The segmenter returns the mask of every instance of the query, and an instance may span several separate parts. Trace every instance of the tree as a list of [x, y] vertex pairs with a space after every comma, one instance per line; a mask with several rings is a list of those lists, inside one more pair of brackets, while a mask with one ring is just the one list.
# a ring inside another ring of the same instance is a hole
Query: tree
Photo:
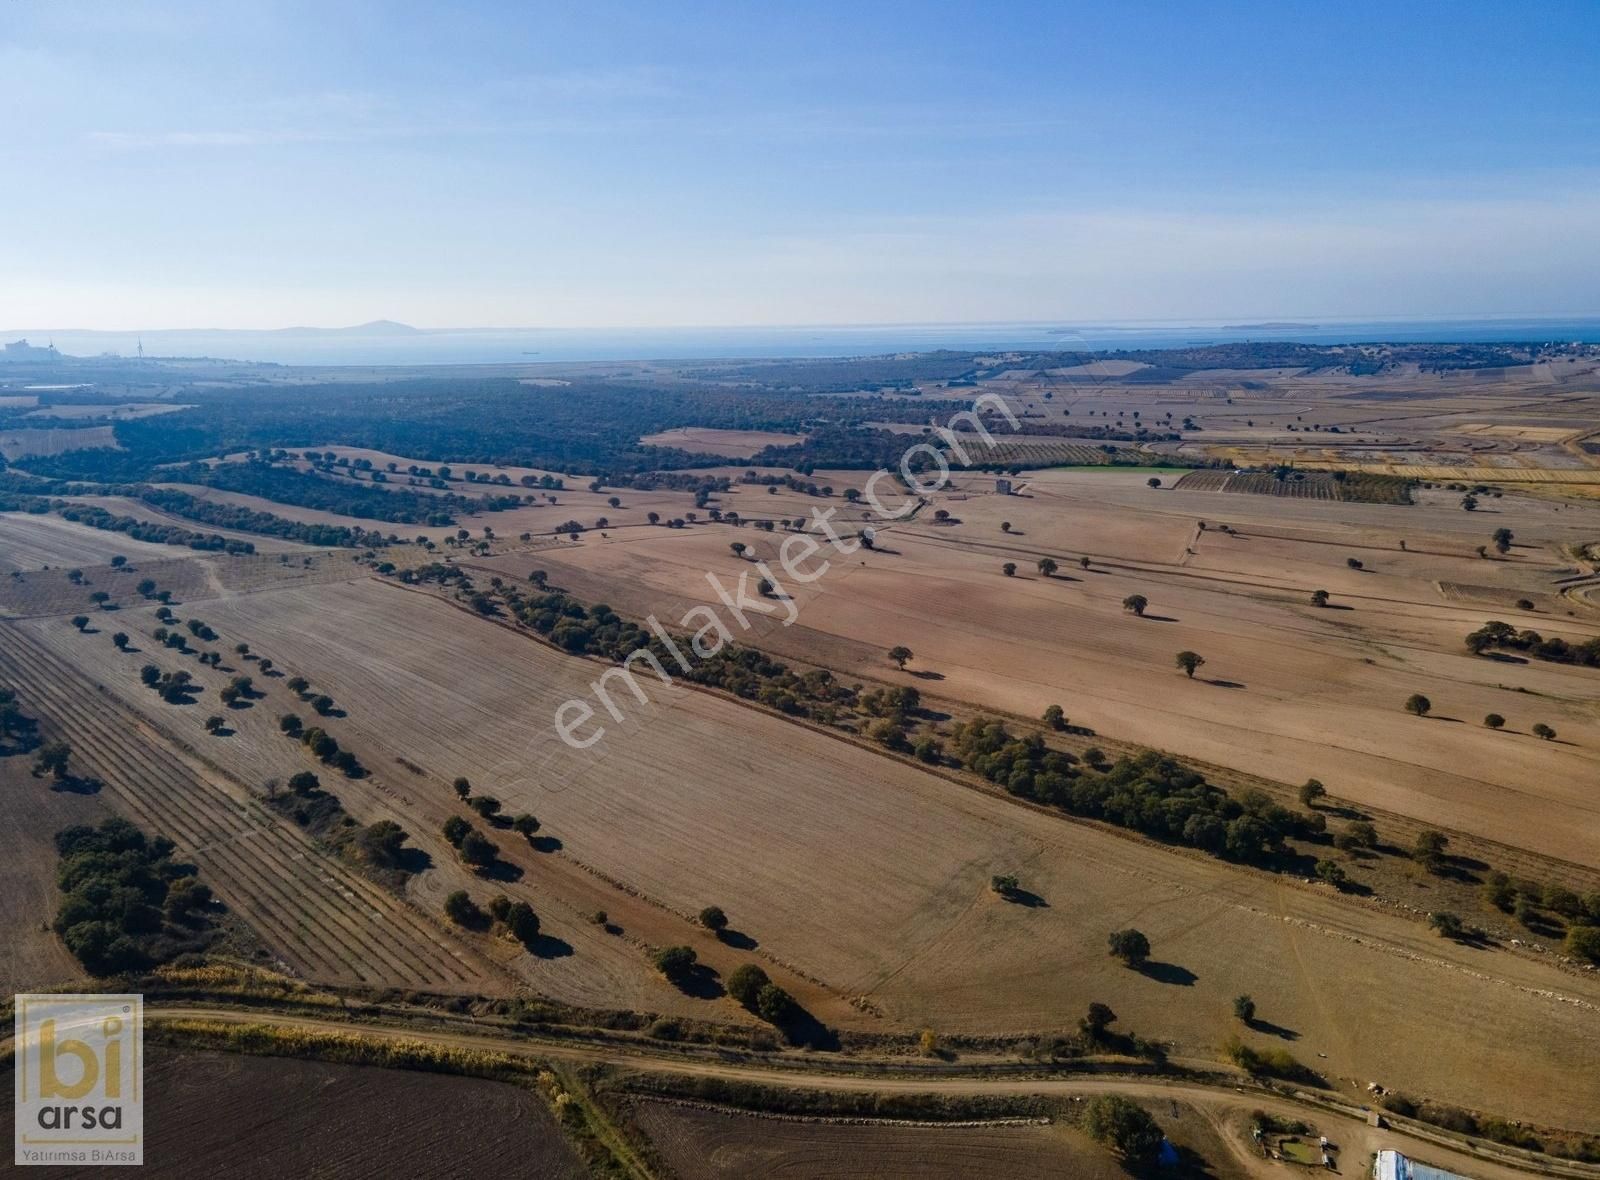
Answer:
[[500, 812], [502, 805], [497, 798], [490, 796], [474, 796], [468, 800], [469, 806], [485, 819], [491, 819]]
[[469, 780], [465, 777], [457, 777], [453, 783], [453, 789], [458, 798], [465, 800], [471, 795], [471, 785]]
[[654, 956], [654, 967], [670, 980], [677, 980], [684, 978], [694, 967], [697, 961], [697, 953], [690, 947], [681, 945], [664, 948]]
[[1123, 598], [1122, 605], [1124, 611], [1133, 613], [1142, 618], [1148, 605], [1148, 600], [1143, 594], [1134, 594]]
[[913, 658], [913, 652], [905, 646], [894, 646], [888, 653], [888, 657], [897, 664], [902, 671], [907, 662]]
[[1130, 1161], [1149, 1161], [1157, 1155], [1164, 1138], [1159, 1126], [1150, 1114], [1133, 1101], [1120, 1095], [1098, 1095], [1088, 1102], [1084, 1115], [1083, 1128], [1092, 1137]]
[[1235, 997], [1233, 1001], [1233, 1011], [1236, 1018], [1247, 1025], [1253, 1022], [1256, 1012], [1256, 1005], [1252, 997], [1247, 994], [1242, 994]]
[[465, 926], [477, 925], [483, 921], [483, 912], [464, 890], [457, 890], [448, 895], [444, 903], [444, 913], [455, 923]]
[[1408, 697], [1404, 704], [1405, 711], [1419, 717], [1424, 717], [1431, 711], [1431, 700], [1418, 692]]
[[711, 905], [702, 909], [698, 916], [699, 923], [707, 929], [719, 933], [726, 929], [729, 923], [725, 913], [719, 906]]
[[1309, 808], [1315, 807], [1317, 801], [1326, 796], [1327, 792], [1323, 784], [1315, 778], [1310, 778], [1299, 788], [1299, 798], [1302, 804]]
[[513, 830], [531, 840], [541, 827], [540, 822], [531, 813], [521, 813], [514, 818], [512, 822]]
[[1374, 825], [1366, 821], [1357, 821], [1349, 824], [1342, 835], [1347, 839], [1351, 847], [1362, 848], [1375, 848], [1378, 843], [1378, 834]]
[[1536, 723], [1530, 728], [1533, 735], [1547, 741], [1554, 740], [1557, 735], [1555, 729], [1546, 724], [1542, 723]]
[[1098, 1002], [1091, 1002], [1088, 1007], [1085, 1016], [1080, 1019], [1079, 1026], [1084, 1035], [1094, 1041], [1100, 1041], [1108, 1027], [1119, 1018], [1108, 1005]]
[[991, 877], [991, 890], [1000, 896], [1010, 899], [1018, 893], [1020, 886], [1018, 877], [1010, 874], [998, 874]]
[[1485, 727], [1495, 730], [1502, 728], [1506, 723], [1506, 719], [1500, 714], [1491, 712], [1485, 716], [1483, 723]]
[[510, 904], [502, 920], [512, 935], [525, 946], [529, 946], [537, 940], [540, 930], [540, 921], [529, 904], [521, 900]]
[[204, 723], [204, 727], [208, 733], [215, 734], [225, 727], [225, 720], [220, 716], [213, 715], [208, 717]]
[[1061, 706], [1057, 704], [1052, 704], [1046, 708], [1043, 714], [1043, 721], [1053, 730], [1061, 731], [1067, 728], [1068, 720]]
[[1514, 534], [1510, 529], [1502, 527], [1495, 530], [1492, 536], [1492, 541], [1496, 551], [1503, 555], [1507, 553], [1514, 539]]
[[1441, 936], [1452, 939], [1458, 939], [1462, 937], [1465, 931], [1464, 925], [1460, 917], [1452, 912], [1444, 911], [1435, 911], [1429, 915], [1430, 926]]
[[114, 634], [112, 638], [113, 645], [119, 650], [126, 651], [130, 642], [130, 638], [127, 633], [118, 631]]
[[1159, 489], [1162, 485], [1162, 481], [1157, 477], [1150, 477], [1147, 481], [1147, 486], [1153, 489]]
[[32, 767], [32, 775], [36, 778], [48, 773], [58, 782], [67, 780], [70, 776], [70, 768], [71, 748], [66, 743], [53, 742], [40, 747]]
[[1449, 838], [1436, 830], [1425, 830], [1418, 834], [1413, 850], [1413, 858], [1430, 871], [1436, 871], [1443, 866], [1445, 859], [1445, 850], [1449, 843]]
[[1108, 936], [1108, 947], [1111, 955], [1123, 961], [1125, 965], [1134, 966], [1144, 963], [1148, 958], [1151, 948], [1147, 937], [1136, 929], [1130, 928], [1111, 932]]
[[1353, 570], [1360, 570], [1364, 569], [1364, 563], [1359, 559], [1351, 557], [1346, 560], [1347, 567]]
[[793, 1013], [795, 1006], [793, 999], [787, 991], [775, 984], [769, 982], [759, 989], [756, 999], [756, 1011], [765, 1020], [773, 1024], [783, 1024]]
[[1318, 860], [1315, 868], [1316, 876], [1321, 880], [1337, 889], [1343, 890], [1348, 883], [1348, 877], [1343, 867], [1333, 860]]
[[1058, 564], [1052, 559], [1047, 556], [1038, 560], [1037, 565], [1038, 572], [1046, 578], [1052, 577], [1058, 570]]
[[380, 820], [364, 828], [358, 837], [358, 842], [363, 852], [371, 862], [391, 868], [398, 864], [403, 853], [408, 834], [393, 820]]
[[304, 694], [309, 687], [309, 683], [304, 677], [296, 676], [289, 679], [286, 683], [286, 687], [292, 692], [299, 694]]
[[444, 822], [442, 830], [445, 837], [450, 844], [459, 848], [467, 834], [472, 830], [470, 824], [460, 816], [451, 816]]
[[1565, 941], [1565, 951], [1574, 957], [1595, 964], [1600, 964], [1600, 926], [1575, 924], [1569, 926]]
[[1012, 528], [1012, 523], [1008, 521], [1001, 522], [1001, 531], [1008, 534]]
[[1091, 560], [1087, 555], [1079, 557], [1080, 568], [1087, 570], [1091, 568]]
[[1206, 662], [1203, 657], [1193, 651], [1185, 650], [1175, 654], [1175, 665], [1186, 673], [1188, 677], [1192, 679], [1196, 670]]
[[315, 773], [308, 771], [300, 771], [290, 777], [287, 783], [288, 788], [296, 795], [307, 796], [320, 788], [320, 780]]
[[498, 848], [494, 843], [475, 830], [469, 830], [462, 840], [460, 846], [460, 853], [464, 862], [475, 867], [483, 867], [493, 864], [498, 856]]
[[738, 557], [743, 557], [749, 547], [743, 541], [735, 541], [730, 544], [730, 550]]
[[760, 992], [770, 981], [765, 971], [757, 965], [746, 963], [735, 969], [728, 978], [725, 986], [728, 994], [745, 1007], [750, 1008], [754, 1006]]
[[1008, 562], [1003, 564], [1002, 569], [1004, 576], [1009, 577], [1014, 577], [1017, 569], [1016, 563]]
[[1312, 592], [1310, 600], [1312, 605], [1319, 608], [1324, 608], [1328, 606], [1330, 599], [1330, 595], [1327, 590], [1319, 589]]
[[1460, 504], [1463, 510], [1471, 512], [1476, 510], [1478, 506], [1478, 499], [1473, 495], [1469, 493], [1462, 497]]
[[70, 620], [72, 626], [80, 631], [85, 630], [89, 623], [89, 616], [77, 615]]

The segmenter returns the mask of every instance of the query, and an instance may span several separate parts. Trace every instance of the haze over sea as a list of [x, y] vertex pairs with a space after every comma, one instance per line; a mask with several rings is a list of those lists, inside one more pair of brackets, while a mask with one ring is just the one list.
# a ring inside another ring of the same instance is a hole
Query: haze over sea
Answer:
[[1292, 341], [1304, 343], [1554, 341], [1600, 342], [1600, 317], [1536, 319], [1340, 320], [1191, 323], [1156, 321], [1111, 324], [1029, 323], [921, 324], [561, 329], [516, 328], [418, 330], [386, 321], [347, 329], [86, 331], [65, 329], [13, 329], [0, 334], [5, 341], [26, 337], [36, 344], [51, 342], [70, 356], [133, 355], [142, 340], [146, 356], [208, 357], [299, 365], [445, 365], [741, 357], [824, 357], [877, 355], [904, 351], [1045, 349], [1068, 351], [1163, 348], [1245, 341]]

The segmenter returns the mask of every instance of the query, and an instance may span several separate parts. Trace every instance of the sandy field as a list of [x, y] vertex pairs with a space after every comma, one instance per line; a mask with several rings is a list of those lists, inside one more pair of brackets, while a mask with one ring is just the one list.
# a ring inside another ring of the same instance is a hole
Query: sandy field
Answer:
[[[1300, 1057], [1349, 1090], [1370, 1079], [1530, 1117], [1584, 1124], [1600, 1106], [1600, 1084], [1584, 1066], [1600, 1048], [1600, 981], [1531, 957], [1459, 946], [1433, 937], [1421, 923], [1310, 887], [1165, 850], [1037, 812], [708, 694], [674, 688], [614, 726], [597, 752], [576, 753], [553, 739], [550, 718], [559, 701], [584, 693], [597, 670], [421, 594], [370, 581], [244, 595], [188, 608], [220, 630], [225, 646], [239, 636], [331, 694], [348, 713], [332, 730], [377, 773], [339, 792], [431, 817], [459, 773], [515, 811], [534, 811], [559, 847], [518, 858], [522, 881], [570, 952], [540, 958], [539, 986], [561, 999], [614, 990], [620, 958], [578, 934], [559, 901], [576, 863], [677, 917], [677, 941], [690, 939], [690, 914], [715, 901], [767, 964], [788, 963], [816, 982], [805, 1001], [821, 1019], [853, 1026], [1027, 1032], [1068, 1027], [1091, 999], [1110, 999], [1127, 1027], [1207, 1058], [1232, 1027], [1230, 997], [1249, 990]], [[1135, 922], [1151, 936], [1160, 965], [1145, 973], [1128, 972], [1104, 954], [1105, 931]], [[91, 638], [41, 619], [29, 631], [80, 666], [106, 666]], [[1044, 904], [1029, 908], [999, 901], [986, 884], [995, 872], [1016, 872]], [[136, 656], [108, 685], [145, 712], [178, 712], [131, 685]], [[208, 755], [228, 763], [249, 758], [248, 744], [213, 738]], [[705, 957], [723, 975], [745, 957], [727, 947]], [[1570, 1095], [1553, 1096], [1537, 1078], [1579, 1078]], [[249, 710], [263, 729], [280, 707], [276, 697]], [[407, 781], [393, 768], [399, 759], [423, 772]], [[266, 767], [240, 761], [246, 780]]]

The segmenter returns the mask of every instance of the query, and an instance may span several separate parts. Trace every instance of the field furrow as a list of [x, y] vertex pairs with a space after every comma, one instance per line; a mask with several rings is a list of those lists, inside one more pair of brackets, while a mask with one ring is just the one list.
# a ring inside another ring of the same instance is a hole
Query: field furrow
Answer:
[[145, 727], [68, 667], [10, 628], [0, 628], [0, 676], [19, 686], [32, 704], [82, 751], [82, 761], [140, 823], [172, 837], [202, 869], [210, 883], [288, 960], [309, 976], [353, 982], [380, 982], [414, 986], [461, 987], [481, 978], [484, 968], [405, 905], [323, 856], [306, 837], [231, 794], [206, 773], [146, 737]]

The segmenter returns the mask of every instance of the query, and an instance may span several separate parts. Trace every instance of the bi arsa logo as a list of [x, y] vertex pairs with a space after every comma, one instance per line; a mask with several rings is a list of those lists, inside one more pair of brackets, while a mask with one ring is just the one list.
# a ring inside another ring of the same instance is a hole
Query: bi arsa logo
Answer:
[[15, 1009], [15, 1164], [141, 1165], [143, 1161], [142, 1088], [142, 995], [18, 994]]

